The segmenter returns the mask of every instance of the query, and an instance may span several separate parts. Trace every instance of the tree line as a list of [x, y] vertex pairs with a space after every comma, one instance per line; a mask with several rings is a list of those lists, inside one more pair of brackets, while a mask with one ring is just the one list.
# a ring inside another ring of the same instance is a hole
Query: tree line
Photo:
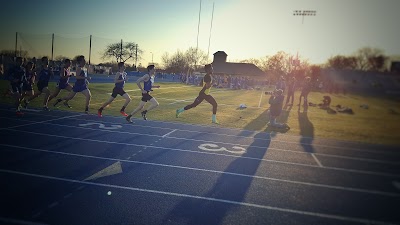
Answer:
[[[358, 50], [354, 53], [350, 55], [338, 55], [330, 57], [324, 64], [314, 65], [310, 64], [309, 61], [301, 56], [294, 56], [281, 50], [272, 56], [266, 56], [259, 58], [253, 58], [236, 61], [242, 63], [252, 63], [268, 74], [278, 77], [284, 75], [309, 76], [313, 77], [318, 75], [319, 71], [324, 68], [330, 68], [344, 70], [349, 70], [372, 71], [382, 72], [387, 70], [390, 58], [384, 54], [383, 50], [377, 48], [363, 47]], [[202, 65], [209, 63], [212, 61], [203, 50], [192, 47], [184, 51], [178, 50], [173, 53], [166, 52], [162, 55], [160, 63], [156, 63], [158, 68], [162, 68], [166, 73], [180, 73], [189, 74], [202, 68]], [[144, 52], [136, 42], [119, 42], [110, 44], [102, 51], [102, 58], [105, 62], [99, 65], [117, 68], [117, 62], [125, 62], [129, 70], [136, 70], [146, 67], [136, 63], [141, 60]], [[14, 56], [16, 52], [8, 50], [2, 50], [0, 54], [7, 56]], [[29, 58], [28, 51], [21, 51], [18, 56]], [[54, 61], [61, 61], [68, 57], [62, 56], [55, 56]], [[75, 61], [77, 56], [72, 59], [73, 63]]]

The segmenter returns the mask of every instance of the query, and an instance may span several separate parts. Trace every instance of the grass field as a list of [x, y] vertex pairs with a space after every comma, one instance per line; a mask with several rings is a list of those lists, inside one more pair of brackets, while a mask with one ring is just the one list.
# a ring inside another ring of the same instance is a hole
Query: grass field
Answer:
[[[306, 111], [302, 106], [298, 112], [298, 101], [299, 92], [295, 96], [295, 103], [293, 107], [284, 110], [278, 121], [286, 123], [292, 128], [285, 133], [291, 135], [297, 135], [355, 141], [381, 144], [400, 145], [400, 105], [399, 98], [384, 98], [353, 95], [331, 94], [332, 102], [331, 106], [342, 105], [353, 109], [354, 114], [339, 113], [330, 114], [325, 110], [310, 106]], [[266, 111], [269, 107], [268, 100], [269, 96], [262, 93], [268, 89], [258, 90], [229, 90], [212, 88], [211, 93], [218, 103], [217, 117], [222, 127], [245, 129], [259, 131], [274, 131], [267, 127]], [[175, 83], [157, 83], [162, 86], [151, 94], [161, 103], [159, 107], [148, 113], [148, 119], [152, 120], [173, 121], [196, 124], [211, 125], [212, 106], [205, 101], [196, 108], [183, 112], [179, 118], [175, 118], [175, 110], [193, 102], [201, 88]], [[108, 99], [114, 84], [92, 83], [90, 87], [92, 97], [90, 111], [95, 114], [98, 108]], [[135, 83], [129, 83], [124, 87], [133, 99], [125, 111], [130, 112], [138, 105], [141, 96]], [[60, 104], [59, 109], [63, 110], [84, 112], [84, 98], [83, 94], [77, 94], [70, 104], [73, 108], [69, 109]], [[112, 104], [103, 111], [104, 116], [110, 115], [119, 116], [119, 112], [124, 100], [119, 95]], [[327, 93], [313, 92], [309, 95], [309, 102], [321, 104], [322, 98]], [[43, 95], [31, 102], [30, 107], [42, 107]], [[6, 80], [0, 80], [1, 94], [5, 91], [7, 84]], [[13, 99], [2, 97], [0, 103], [12, 104]], [[239, 109], [239, 105], [243, 103], [249, 107], [245, 109]], [[49, 83], [50, 90], [54, 89], [56, 83]], [[367, 104], [369, 109], [360, 108], [361, 104]], [[62, 91], [59, 96], [65, 96], [67, 92]], [[134, 116], [140, 119], [140, 112]], [[48, 105], [52, 108], [53, 101]]]

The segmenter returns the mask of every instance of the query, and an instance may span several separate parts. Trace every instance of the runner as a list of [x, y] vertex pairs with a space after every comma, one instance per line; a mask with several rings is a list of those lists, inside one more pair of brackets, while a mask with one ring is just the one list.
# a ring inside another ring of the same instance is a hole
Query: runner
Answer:
[[188, 110], [195, 107], [200, 104], [203, 100], [205, 100], [212, 105], [213, 108], [212, 123], [219, 124], [218, 120], [216, 118], [217, 107], [217, 103], [213, 97], [209, 94], [212, 84], [212, 78], [213, 68], [211, 64], [206, 64], [205, 67], [206, 74], [202, 80], [203, 86], [198, 96], [193, 103], [182, 108], [176, 110], [176, 117], [178, 118], [181, 113], [182, 113], [186, 110]]
[[[69, 92], [71, 92], [73, 87], [71, 86], [73, 85], [69, 84], [69, 78], [73, 75], [70, 71], [71, 61], [68, 59], [64, 59], [64, 65], [62, 69], [60, 71], [60, 78], [59, 82], [58, 82], [54, 93], [49, 97], [49, 101], [50, 101], [54, 98], [57, 97], [61, 90], [66, 90]], [[71, 107], [68, 103], [68, 101], [65, 101], [64, 104], [66, 107], [71, 108]]]
[[16, 115], [18, 116], [22, 116], [23, 114], [20, 109], [20, 106], [22, 98], [22, 90], [23, 84], [26, 80], [25, 68], [21, 65], [23, 65], [23, 61], [21, 57], [17, 57], [15, 62], [17, 63], [15, 65], [11, 70], [8, 78], [10, 82], [10, 88], [15, 99]]
[[77, 57], [78, 64], [76, 72], [76, 80], [75, 84], [72, 89], [72, 92], [67, 96], [63, 98], [59, 98], [54, 104], [54, 106], [55, 106], [62, 101], [66, 101], [67, 102], [73, 98], [74, 98], [77, 93], [80, 92], [86, 97], [85, 112], [87, 115], [89, 112], [89, 106], [91, 98], [91, 93], [89, 89], [87, 84], [90, 83], [87, 81], [91, 79], [91, 78], [87, 76], [87, 72], [84, 67], [86, 63], [85, 59], [83, 55]]
[[38, 91], [32, 96], [26, 100], [24, 100], [24, 107], [27, 108], [29, 103], [34, 99], [36, 98], [43, 93], [45, 94], [43, 101], [43, 110], [45, 111], [49, 111], [48, 104], [49, 97], [50, 95], [50, 91], [48, 88], [48, 84], [50, 79], [53, 75], [53, 73], [49, 67], [49, 62], [48, 57], [42, 57], [41, 61], [42, 63], [42, 68], [40, 72], [39, 72], [37, 85]]
[[102, 118], [102, 112], [106, 106], [110, 104], [116, 98], [118, 94], [125, 98], [125, 102], [120, 111], [120, 112], [123, 116], [127, 116], [129, 115], [125, 113], [125, 110], [126, 106], [130, 103], [131, 99], [129, 95], [124, 91], [124, 85], [127, 80], [127, 74], [125, 70], [124, 62], [119, 62], [121, 63], [118, 63], [119, 70], [120, 71], [116, 73], [116, 75], [114, 79], [115, 86], [111, 95], [111, 96], [108, 101], [103, 104], [98, 110], [98, 116]]
[[[141, 114], [144, 120], [147, 120], [146, 113], [160, 105], [159, 104], [156, 99], [152, 96], [150, 94], [151, 91], [153, 91], [152, 88], [158, 88], [161, 86], [153, 86], [155, 74], [155, 69], [154, 65], [150, 65], [147, 67], [148, 73], [149, 74], [146, 74], [142, 77], [137, 80], [137, 84], [142, 93], [142, 97], [141, 101], [138, 106], [131, 114], [126, 117], [126, 120], [131, 123], [134, 123], [131, 119], [132, 116], [136, 113], [143, 109], [146, 102], [150, 101], [151, 103], [147, 110], [142, 111]], [[141, 82], [145, 83], [143, 88], [142, 89]]]
[[[25, 76], [26, 78], [24, 82], [23, 81], [22, 94], [22, 98], [28, 97], [32, 97], [34, 95], [34, 91], [33, 86], [35, 82], [37, 76], [35, 71], [33, 70], [34, 68], [34, 63], [30, 61], [31, 62], [28, 62], [25, 68]], [[24, 101], [24, 105], [26, 106], [28, 104], [25, 104], [25, 99]]]

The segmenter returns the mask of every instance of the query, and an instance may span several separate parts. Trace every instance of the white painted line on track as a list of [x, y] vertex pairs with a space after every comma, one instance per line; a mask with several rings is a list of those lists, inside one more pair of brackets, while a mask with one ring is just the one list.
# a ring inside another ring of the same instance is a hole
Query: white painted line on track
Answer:
[[394, 181], [392, 182], [395, 187], [399, 190], [400, 190], [400, 182], [398, 181]]
[[321, 163], [314, 154], [315, 153], [311, 153], [312, 156], [316, 162], [320, 167], [323, 167]]
[[[9, 130], [17, 132], [21, 132], [39, 135], [52, 137], [56, 137], [75, 140], [89, 141], [101, 143], [115, 144], [129, 146], [147, 147], [147, 146], [139, 144], [127, 143], [108, 141], [99, 140], [83, 138], [75, 137], [71, 137], [59, 135], [50, 134], [34, 132], [22, 130], [8, 129], [7, 128], [4, 130]], [[364, 174], [381, 176], [394, 177], [400, 177], [400, 175], [398, 174], [384, 173], [380, 172], [368, 171], [349, 169], [333, 167], [322, 167], [322, 168], [332, 170], [342, 171], [347, 172]], [[235, 157], [245, 158], [253, 160], [263, 161], [294, 165], [309, 167], [321, 168], [321, 167], [307, 164], [297, 163], [282, 161], [263, 159], [256, 158], [250, 157], [237, 156]], [[202, 154], [213, 154], [223, 156], [232, 157], [236, 156], [217, 153], [203, 152], [184, 149], [170, 148], [167, 147], [151, 146], [152, 148], [172, 150], [173, 151], [177, 151], [192, 152]], [[86, 128], [80, 128], [83, 129], [88, 129]]]
[[148, 193], [165, 195], [186, 198], [196, 199], [214, 202], [224, 203], [234, 205], [250, 207], [270, 210], [301, 215], [305, 215], [327, 219], [334, 219], [342, 221], [363, 223], [366, 224], [376, 224], [380, 225], [387, 224], [391, 224], [386, 222], [354, 217], [350, 217], [332, 214], [319, 213], [308, 211], [297, 210], [266, 205], [263, 205], [250, 203], [234, 201], [222, 199], [207, 197], [193, 195], [180, 193], [170, 192], [155, 190], [139, 188], [108, 184], [98, 183], [87, 181], [83, 181], [65, 178], [43, 175], [21, 172], [9, 170], [0, 169], [0, 173], [5, 173], [32, 177], [66, 182], [73, 183], [79, 183], [84, 185], [88, 185], [100, 187], [114, 188], [118, 189]]
[[160, 137], [164, 138], [176, 131], [178, 129], [174, 129], [174, 130]]
[[[270, 180], [274, 181], [308, 186], [324, 188], [333, 189], [344, 191], [358, 192], [363, 193], [388, 196], [393, 197], [400, 197], [400, 193], [395, 193], [379, 191], [375, 190], [363, 189], [347, 187], [330, 185], [290, 180], [274, 178], [260, 176], [235, 173], [230, 172], [213, 170], [181, 166], [172, 165], [131, 160], [122, 159], [118, 159], [106, 157], [95, 156], [80, 154], [46, 150], [33, 148], [24, 147], [0, 144], [0, 145], [15, 148], [41, 152], [78, 157], [95, 159], [115, 161], [140, 164], [165, 167], [187, 170], [189, 170], [205, 172], [221, 174], [228, 174], [228, 175], [244, 177], [255, 179]], [[76, 189], [81, 191], [85, 186], [83, 185]]]
[[25, 108], [21, 110], [24, 110], [22, 111], [36, 112], [41, 112], [44, 110], [40, 110], [34, 109]]
[[33, 124], [38, 124], [47, 123], [52, 121], [61, 120], [65, 119], [70, 118], [81, 116], [82, 115], [73, 115], [71, 116], [67, 116], [61, 117], [54, 119], [47, 120], [43, 121], [30, 123], [26, 124], [18, 125], [6, 128], [0, 128], [1, 129], [9, 129], [21, 127], [26, 126], [35, 125]]
[[51, 204], [47, 207], [49, 208], [53, 208], [57, 206], [58, 205], [60, 204], [57, 202], [55, 202]]
[[[258, 138], [239, 135], [235, 135], [225, 134], [210, 132], [205, 132], [189, 130], [179, 129], [175, 129], [178, 131], [195, 133], [204, 134], [208, 134], [226, 136], [242, 138], [258, 140], [270, 140], [276, 142], [294, 144], [301, 144], [298, 142], [288, 141], [274, 140], [270, 138], [266, 139], [267, 138]], [[338, 146], [316, 144], [300, 143], [303, 145], [311, 145], [315, 147], [322, 147], [338, 149], [343, 149], [361, 152], [364, 152], [376, 154], [394, 154], [399, 155], [399, 152], [389, 152], [374, 150], [367, 150], [359, 148], [344, 147]], [[172, 130], [174, 128], [167, 128], [163, 127], [151, 126], [131, 124], [130, 126], [145, 127], [160, 129]], [[69, 118], [75, 120], [80, 120], [92, 122], [100, 122], [97, 120], [83, 119]], [[298, 152], [298, 151], [276, 148], [269, 147], [269, 149], [272, 149], [286, 151]], [[114, 123], [105, 121], [104, 123], [117, 124], [121, 124], [126, 125], [126, 123]], [[43, 116], [52, 117], [58, 117], [56, 116], [38, 114]], [[173, 123], [171, 122], [157, 121], [157, 123]], [[190, 125], [204, 127], [208, 127], [206, 126], [196, 125], [192, 124], [185, 124]], [[334, 156], [336, 155], [324, 154], [324, 156]], [[12, 119], [12, 118], [0, 117], [1, 118]], [[109, 116], [114, 118], [118, 118], [120, 117]], [[343, 156], [344, 159], [349, 157]], [[0, 111], [7, 111], [1, 109]], [[324, 153], [317, 153], [321, 155]], [[387, 161], [380, 161], [385, 163]], [[393, 164], [400, 164], [399, 162]], [[21, 120], [19, 119], [15, 119], [13, 120]], [[380, 162], [376, 160], [372, 160], [378, 162]], [[394, 162], [388, 162], [392, 164]], [[47, 120], [43, 122], [48, 122]], [[172, 124], [177, 124], [176, 122]], [[341, 157], [340, 155], [336, 157]], [[341, 141], [337, 141], [340, 143]], [[361, 160], [364, 158], [360, 158]], [[359, 158], [354, 158], [357, 159]]]
[[[56, 126], [67, 127], [76, 129], [77, 128], [92, 130], [99, 131], [104, 131], [117, 133], [122, 134], [126, 134], [146, 136], [166, 138], [182, 140], [193, 141], [198, 141], [198, 142], [202, 141], [210, 143], [223, 144], [238, 146], [244, 147], [259, 148], [265, 150], [265, 146], [245, 145], [225, 142], [212, 141], [199, 139], [172, 137], [167, 136], [175, 131], [181, 131], [177, 129], [175, 129], [172, 131], [167, 135], [160, 136], [160, 135], [149, 134], [137, 133], [126, 131], [98, 130], [100, 129], [84, 127], [80, 126], [81, 127], [66, 125], [50, 123], [43, 123], [46, 124]], [[377, 163], [395, 165], [400, 165], [400, 162], [396, 162], [379, 160], [364, 158], [360, 158], [345, 156], [336, 155], [320, 153], [314, 153], [312, 154], [328, 157], [340, 158], [350, 160], [364, 161], [373, 163]], [[310, 154], [308, 153], [303, 151], [295, 150], [290, 150], [271, 147], [268, 147], [268, 150], [272, 150], [288, 152], [299, 154]], [[111, 126], [115, 126], [117, 125], [113, 125]]]
[[[255, 135], [263, 132], [258, 131], [244, 130], [250, 132], [254, 132], [253, 137], [238, 135], [224, 134], [212, 132], [211, 131], [207, 132], [188, 130], [183, 129], [179, 131], [200, 133], [227, 136], [247, 138], [258, 140], [270, 140], [276, 142], [295, 144], [299, 144], [299, 142], [278, 140], [273, 140], [271, 136], [268, 138], [258, 138], [254, 137]], [[379, 154], [395, 154], [400, 155], [399, 152], [384, 152], [376, 150], [366, 150], [361, 148], [347, 147], [327, 145], [312, 143], [313, 144], [305, 143], [301, 143], [304, 145], [308, 145], [324, 147], [331, 148], [340, 149], [344, 149], [362, 152], [374, 153]], [[184, 125], [198, 127], [208, 128], [212, 127], [215, 128], [215, 126], [210, 126], [198, 124], [183, 123], [167, 121], [155, 121], [153, 122], [163, 124]], [[218, 129], [225, 130], [242, 132], [243, 130], [235, 128], [218, 127]], [[136, 125], [134, 124], [130, 126], [150, 127], [154, 128], [163, 129], [167, 129], [171, 130], [174, 128], [167, 128], [163, 127], [140, 125]], [[307, 139], [314, 139], [311, 137], [302, 137], [297, 135], [283, 134], [279, 134], [284, 136], [300, 138]], [[363, 144], [364, 143], [356, 142], [339, 140], [333, 140], [339, 143]], [[31, 113], [48, 117], [57, 117], [57, 116], [38, 114], [40, 113]], [[72, 119], [98, 122], [98, 120], [78, 119], [72, 118]], [[118, 119], [121, 118], [116, 116], [107, 115], [107, 117]], [[1, 109], [0, 107], [0, 111], [11, 111], [13, 110]], [[60, 111], [58, 112], [75, 113], [77, 112]], [[104, 122], [107, 123], [113, 123], [111, 122]], [[326, 139], [328, 140], [332, 140], [334, 139]], [[151, 122], [153, 121], [149, 121], [147, 123]], [[120, 99], [123, 100], [125, 99]], [[123, 123], [118, 123], [121, 124]]]
[[22, 220], [9, 218], [1, 217], [0, 218], [0, 222], [5, 222], [5, 224], [13, 224], [30, 225], [45, 225], [47, 224], [35, 222]]

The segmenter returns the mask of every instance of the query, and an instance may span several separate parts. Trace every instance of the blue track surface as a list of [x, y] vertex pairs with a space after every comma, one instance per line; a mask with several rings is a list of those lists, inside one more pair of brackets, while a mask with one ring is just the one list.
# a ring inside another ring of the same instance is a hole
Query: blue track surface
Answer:
[[7, 224], [234, 224], [400, 224], [400, 191], [396, 185], [400, 183], [400, 153], [397, 148], [321, 139], [314, 139], [208, 126], [201, 126], [168, 122], [135, 120], [134, 124], [129, 124], [121, 117], [102, 117], [54, 110], [49, 112], [29, 111], [21, 118], [14, 117], [14, 111], [0, 106], [0, 177], [3, 183], [0, 188], [1, 200], [0, 223]]

